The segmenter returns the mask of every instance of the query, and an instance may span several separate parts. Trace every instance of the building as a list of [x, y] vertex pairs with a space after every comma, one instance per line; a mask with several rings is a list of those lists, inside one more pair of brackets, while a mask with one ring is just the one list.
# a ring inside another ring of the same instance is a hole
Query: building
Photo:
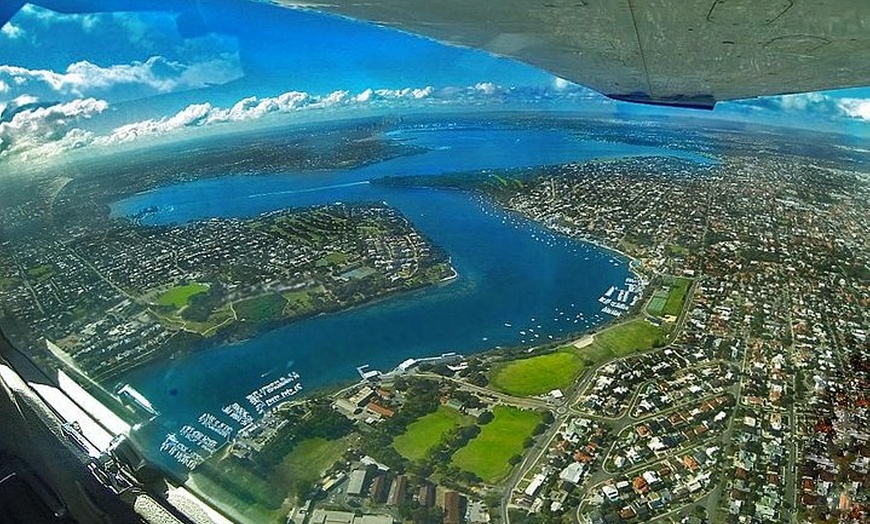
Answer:
[[468, 503], [466, 513], [468, 524], [490, 524], [491, 519], [485, 505], [482, 501], [474, 501]]
[[377, 503], [382, 503], [385, 501], [385, 497], [387, 484], [386, 475], [382, 474], [377, 474], [373, 479], [370, 486], [369, 493], [372, 500]]
[[350, 474], [348, 486], [347, 490], [347, 494], [351, 496], [362, 496], [364, 491], [367, 478], [367, 471], [364, 469], [355, 469]]
[[348, 417], [358, 414], [361, 410], [359, 407], [350, 401], [342, 398], [335, 401], [333, 404], [334, 409], [338, 411], [344, 415]]
[[368, 514], [364, 515], [355, 517], [352, 524], [393, 524], [393, 518], [387, 515], [381, 515]]
[[585, 467], [582, 463], [576, 462], [572, 462], [561, 471], [559, 475], [560, 480], [576, 485], [580, 483], [584, 475]]
[[384, 418], [391, 418], [396, 414], [393, 410], [386, 407], [380, 405], [374, 402], [369, 402], [366, 408], [369, 412], [376, 414]]
[[406, 475], [398, 475], [393, 481], [389, 493], [387, 501], [387, 505], [392, 506], [397, 506], [404, 502], [407, 489], [408, 481]]
[[443, 504], [445, 513], [443, 521], [444, 524], [461, 524], [463, 513], [464, 497], [455, 491], [447, 491], [444, 495]]
[[434, 506], [435, 502], [435, 487], [431, 484], [426, 483], [420, 487], [418, 492], [417, 499], [418, 503], [422, 506], [426, 507], [430, 507]]
[[341, 511], [333, 511], [320, 509], [316, 509], [311, 515], [310, 524], [393, 524], [393, 518], [387, 515], [379, 515], [369, 514], [357, 516], [354, 513]]
[[367, 386], [361, 389], [355, 394], [348, 399], [352, 404], [358, 407], [363, 407], [374, 397], [375, 393], [373, 389]]
[[529, 497], [535, 497], [542, 486], [547, 479], [546, 475], [542, 474], [537, 474], [526, 488], [524, 493]]
[[320, 509], [315, 509], [310, 518], [309, 524], [353, 524], [354, 514], [350, 512], [324, 510]]

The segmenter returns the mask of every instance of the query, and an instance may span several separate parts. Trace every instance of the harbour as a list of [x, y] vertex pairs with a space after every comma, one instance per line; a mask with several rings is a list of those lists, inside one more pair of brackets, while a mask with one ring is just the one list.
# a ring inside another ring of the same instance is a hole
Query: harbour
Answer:
[[[159, 209], [141, 220], [154, 225], [209, 218], [213, 216], [248, 217], [278, 209], [334, 202], [384, 202], [400, 211], [416, 228], [449, 253], [458, 276], [445, 284], [415, 290], [346, 311], [317, 316], [262, 333], [242, 342], [215, 346], [206, 344], [199, 350], [142, 367], [124, 377], [162, 414], [154, 423], [163, 431], [152, 429], [144, 436], [146, 448], [165, 449], [163, 462], [182, 471], [210, 453], [209, 447], [177, 437], [186, 424], [222, 445], [244, 427], [259, 423], [274, 407], [306, 391], [314, 391], [382, 369], [390, 369], [405, 360], [449, 353], [468, 355], [498, 347], [532, 346], [574, 337], [613, 319], [622, 309], [596, 300], [612, 286], [628, 292], [616, 304], [629, 304], [638, 295], [626, 258], [591, 243], [565, 237], [518, 215], [503, 211], [476, 193], [428, 188], [394, 188], [376, 184], [351, 184], [397, 172], [436, 174], [452, 169], [475, 169], [489, 166], [494, 158], [461, 141], [463, 132], [420, 134], [419, 144], [443, 146], [418, 156], [404, 157], [347, 172], [321, 172], [309, 177], [294, 173], [253, 177], [230, 176], [179, 184], [140, 195], [114, 206], [114, 213], [135, 216], [140, 209]], [[515, 150], [517, 140], [534, 139], [535, 157], [503, 155], [497, 158], [524, 165], [601, 155], [601, 151], [567, 137], [516, 130], [490, 133], [476, 129], [468, 132], [492, 138], [493, 149]], [[616, 155], [638, 153], [627, 145], [609, 144], [602, 148]], [[219, 193], [237, 195], [218, 210], [209, 205]], [[275, 362], [293, 362], [278, 375], [279, 388], [270, 380], [276, 372]]]

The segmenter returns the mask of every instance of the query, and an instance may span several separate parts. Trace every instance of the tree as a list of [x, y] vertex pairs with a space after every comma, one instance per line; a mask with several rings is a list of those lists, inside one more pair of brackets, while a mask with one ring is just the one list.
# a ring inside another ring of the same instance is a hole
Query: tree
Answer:
[[441, 524], [443, 521], [443, 509], [436, 507], [419, 507], [414, 509], [411, 516], [412, 521], [416, 524]]
[[301, 501], [306, 500], [309, 496], [314, 490], [315, 486], [314, 482], [310, 480], [303, 480], [298, 482], [296, 486], [296, 492], [297, 500]]
[[486, 425], [494, 419], [494, 414], [488, 410], [481, 413], [476, 421], [480, 425]]

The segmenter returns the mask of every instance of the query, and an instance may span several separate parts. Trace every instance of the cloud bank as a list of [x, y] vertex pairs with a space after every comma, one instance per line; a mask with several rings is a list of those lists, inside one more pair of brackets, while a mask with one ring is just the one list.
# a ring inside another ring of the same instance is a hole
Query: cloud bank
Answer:
[[[94, 138], [92, 133], [75, 126], [105, 111], [108, 105], [105, 101], [92, 98], [74, 100], [70, 102], [55, 104], [48, 107], [37, 107], [15, 113], [8, 121], [0, 122], [0, 158], [13, 154], [27, 152], [37, 155], [51, 155], [90, 144]], [[19, 103], [33, 103], [26, 99], [19, 99]]]
[[[585, 107], [595, 104], [617, 104], [588, 89], [557, 79], [552, 87], [506, 87], [487, 82], [464, 87], [379, 89], [368, 89], [355, 93], [344, 90], [318, 95], [300, 91], [289, 91], [273, 97], [246, 97], [229, 106], [216, 106], [209, 102], [191, 104], [171, 115], [128, 123], [98, 135], [88, 129], [88, 121], [96, 117], [111, 105], [105, 100], [89, 97], [51, 105], [39, 104], [36, 97], [20, 96], [12, 101], [14, 111], [0, 111], [6, 118], [0, 118], [0, 158], [16, 156], [26, 160], [51, 156], [77, 148], [131, 143], [141, 139], [158, 138], [187, 130], [204, 129], [236, 122], [254, 121], [278, 115], [290, 115], [308, 112], [362, 112], [380, 109], [418, 110], [436, 107], [530, 107], [540, 103], [560, 108]], [[808, 93], [721, 104], [726, 114], [735, 110], [763, 115], [821, 115], [834, 121], [870, 122], [870, 98], [840, 97], [822, 93]], [[147, 81], [136, 68], [107, 71], [97, 68], [91, 76], [91, 65], [82, 65], [61, 78], [51, 76], [45, 82], [54, 82], [59, 90], [76, 75], [87, 76], [91, 86], [123, 80]], [[155, 78], [155, 89], [160, 89], [160, 80]], [[2, 82], [15, 82], [9, 77]]]
[[[87, 121], [105, 111], [110, 105], [106, 100], [89, 97], [42, 107], [37, 97], [20, 96], [14, 100], [11, 121], [0, 123], [0, 158], [16, 156], [24, 160], [49, 157], [76, 148], [130, 143], [145, 138], [156, 138], [185, 130], [204, 128], [236, 122], [253, 121], [274, 115], [285, 115], [314, 111], [398, 109], [419, 109], [442, 106], [470, 107], [487, 105], [522, 104], [543, 100], [573, 100], [599, 96], [584, 88], [568, 89], [564, 86], [557, 92], [535, 88], [509, 88], [486, 82], [467, 87], [378, 89], [366, 89], [357, 93], [341, 90], [319, 95], [298, 91], [289, 91], [273, 97], [246, 97], [227, 107], [216, 106], [208, 102], [190, 104], [174, 114], [125, 124], [103, 134], [96, 134], [87, 130]], [[83, 64], [72, 68], [66, 75], [40, 73], [35, 76], [56, 90], [80, 91], [81, 83], [87, 81], [89, 86], [108, 84], [126, 79], [142, 82], [152, 78], [138, 67], [107, 70]], [[12, 68], [0, 68], [7, 73], [5, 82], [15, 82], [23, 73]], [[160, 85], [162, 80], [154, 79], [155, 89], [171, 89]]]
[[235, 55], [223, 55], [206, 61], [189, 64], [169, 60], [160, 56], [153, 56], [142, 62], [137, 61], [127, 64], [119, 64], [103, 67], [84, 60], [72, 63], [62, 72], [43, 69], [32, 69], [11, 65], [0, 65], [0, 90], [9, 96], [14, 97], [26, 94], [46, 99], [79, 98], [98, 96], [115, 100], [161, 94], [183, 89], [200, 88], [211, 84], [228, 82], [243, 75]]
[[870, 122], [870, 98], [853, 97], [822, 92], [805, 93], [766, 97], [741, 101], [726, 102], [721, 104], [722, 109], [745, 109], [751, 111], [762, 111], [766, 110], [781, 116], [798, 116], [806, 118], [815, 117], [835, 121], [859, 121]]

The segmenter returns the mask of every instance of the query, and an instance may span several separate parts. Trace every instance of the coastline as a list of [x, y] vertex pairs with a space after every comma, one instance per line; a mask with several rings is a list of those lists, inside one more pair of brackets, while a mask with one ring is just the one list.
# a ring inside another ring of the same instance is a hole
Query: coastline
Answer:
[[[190, 346], [174, 349], [165, 354], [157, 355], [150, 359], [133, 362], [131, 366], [107, 376], [102, 380], [123, 382], [130, 373], [165, 359], [172, 359], [226, 345], [242, 344], [256, 338], [261, 334], [276, 330], [295, 323], [318, 317], [344, 313], [376, 305], [406, 293], [419, 292], [434, 286], [448, 285], [459, 278], [459, 272], [450, 264], [451, 274], [432, 282], [420, 284], [409, 288], [396, 289], [362, 302], [343, 307], [330, 308], [323, 310], [257, 324], [238, 320], [218, 330], [211, 336], [207, 337], [195, 332], [180, 330], [176, 333], [185, 333], [198, 338]], [[238, 326], [250, 326], [249, 330]]]

